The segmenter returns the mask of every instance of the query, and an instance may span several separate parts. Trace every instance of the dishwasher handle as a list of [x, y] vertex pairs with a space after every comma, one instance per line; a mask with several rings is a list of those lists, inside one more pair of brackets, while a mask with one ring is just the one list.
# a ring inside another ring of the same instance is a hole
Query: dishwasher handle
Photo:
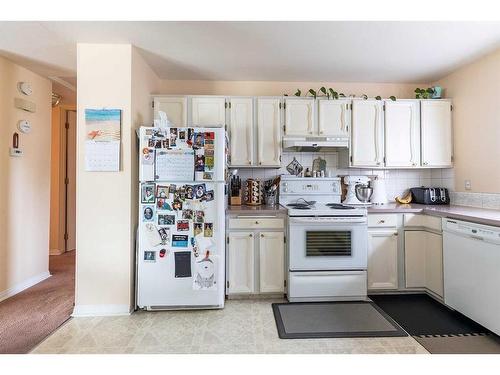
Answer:
[[473, 223], [456, 220], [450, 220], [446, 219], [443, 224], [443, 232], [455, 235], [464, 238], [468, 238], [474, 240], [500, 244], [500, 228], [496, 227]]

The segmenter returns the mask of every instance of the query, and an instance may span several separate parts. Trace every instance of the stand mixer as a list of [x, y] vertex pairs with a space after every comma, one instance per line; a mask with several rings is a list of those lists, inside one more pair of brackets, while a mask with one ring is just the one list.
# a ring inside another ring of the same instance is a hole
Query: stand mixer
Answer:
[[368, 195], [366, 202], [363, 202], [358, 199], [356, 192], [356, 185], [362, 185], [367, 187], [370, 180], [368, 176], [344, 176], [344, 182], [347, 186], [347, 191], [345, 200], [341, 203], [348, 205], [368, 205], [369, 197]]

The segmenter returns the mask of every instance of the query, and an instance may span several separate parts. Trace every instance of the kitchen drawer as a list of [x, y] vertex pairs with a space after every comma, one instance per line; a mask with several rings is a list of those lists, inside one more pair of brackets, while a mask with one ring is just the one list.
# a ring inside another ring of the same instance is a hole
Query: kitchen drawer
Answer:
[[404, 214], [404, 227], [423, 227], [438, 231], [441, 231], [442, 222], [441, 218], [427, 215], [407, 213], [408, 214]]
[[280, 218], [273, 217], [273, 218], [262, 216], [254, 216], [252, 217], [244, 217], [232, 219], [229, 219], [229, 229], [284, 229], [284, 219]]
[[373, 228], [397, 227], [397, 214], [369, 214], [368, 217], [368, 227]]
[[353, 299], [357, 300], [366, 298], [367, 290], [367, 278], [366, 271], [324, 271], [320, 272], [317, 271], [313, 272], [291, 272], [289, 278], [289, 289], [288, 296], [290, 301], [313, 300], [323, 301], [324, 300], [346, 300]]

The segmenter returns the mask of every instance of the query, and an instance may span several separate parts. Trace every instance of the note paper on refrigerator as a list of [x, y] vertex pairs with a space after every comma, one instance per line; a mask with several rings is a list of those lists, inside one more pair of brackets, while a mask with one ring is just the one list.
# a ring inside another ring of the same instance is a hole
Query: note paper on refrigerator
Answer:
[[191, 150], [162, 150], [156, 152], [155, 169], [155, 179], [165, 181], [192, 181], [194, 177], [194, 151], [190, 149]]

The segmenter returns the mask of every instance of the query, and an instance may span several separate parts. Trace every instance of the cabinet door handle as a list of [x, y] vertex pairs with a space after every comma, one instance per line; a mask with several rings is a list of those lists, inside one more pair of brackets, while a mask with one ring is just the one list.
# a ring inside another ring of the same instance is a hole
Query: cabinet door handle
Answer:
[[253, 234], [249, 234], [249, 237], [253, 237]]
[[254, 223], [258, 225], [260, 223], [258, 221], [254, 221], [256, 222]]
[[379, 224], [381, 224], [385, 223], [385, 220], [379, 220]]
[[264, 234], [263, 234], [260, 235], [262, 239], [264, 236]]

